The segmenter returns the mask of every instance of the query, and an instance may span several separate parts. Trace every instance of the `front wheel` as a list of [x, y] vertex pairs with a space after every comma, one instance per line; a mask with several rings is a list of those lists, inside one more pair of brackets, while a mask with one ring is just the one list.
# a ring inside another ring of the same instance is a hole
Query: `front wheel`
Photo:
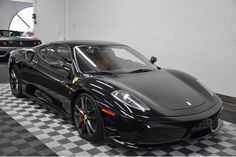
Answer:
[[80, 94], [78, 98], [76, 100], [74, 106], [74, 121], [77, 129], [81, 137], [89, 141], [93, 142], [97, 142], [101, 140], [102, 139], [103, 129], [103, 123], [101, 117], [101, 113], [100, 115], [99, 109], [93, 97], [86, 93], [82, 93], [84, 94]]
[[16, 65], [14, 65], [10, 70], [9, 72], [10, 76], [9, 75], [10, 79], [10, 84], [11, 90], [14, 96], [18, 98], [20, 98], [24, 97], [22, 89], [22, 84], [19, 71]]

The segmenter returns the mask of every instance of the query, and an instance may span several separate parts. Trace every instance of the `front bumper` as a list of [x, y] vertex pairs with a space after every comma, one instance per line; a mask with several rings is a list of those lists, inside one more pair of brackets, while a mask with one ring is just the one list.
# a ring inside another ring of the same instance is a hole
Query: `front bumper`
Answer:
[[138, 121], [134, 119], [130, 120], [119, 118], [114, 119], [112, 125], [112, 121], [107, 121], [105, 117], [105, 133], [108, 138], [120, 144], [125, 145], [136, 148], [148, 148], [153, 146], [167, 143], [171, 143], [179, 141], [185, 141], [185, 140], [198, 138], [212, 133], [220, 129], [223, 123], [218, 119], [222, 111], [222, 107], [218, 111], [206, 118], [197, 120], [189, 121], [188, 120], [184, 121], [173, 121], [160, 123], [159, 121]]

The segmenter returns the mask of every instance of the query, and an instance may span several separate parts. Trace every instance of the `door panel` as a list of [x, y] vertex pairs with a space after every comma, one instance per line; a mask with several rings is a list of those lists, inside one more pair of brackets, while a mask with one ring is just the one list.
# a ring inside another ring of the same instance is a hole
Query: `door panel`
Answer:
[[64, 111], [70, 111], [70, 103], [69, 105], [70, 99], [70, 91], [67, 85], [71, 83], [70, 77], [68, 77], [69, 72], [61, 68], [53, 66], [53, 63], [60, 62], [58, 61], [63, 61], [53, 46], [46, 46], [37, 52], [34, 59], [31, 64], [30, 68], [28, 68], [28, 71], [26, 70], [24, 77], [26, 81], [36, 87], [35, 97], [42, 98], [51, 104], [54, 105], [60, 109]]
[[43, 61], [40, 61], [40, 64], [37, 65], [38, 73], [39, 71], [40, 79], [38, 84], [40, 87], [38, 88], [42, 89], [42, 92], [50, 97], [53, 102], [52, 103], [58, 107], [62, 109], [67, 108], [68, 106], [70, 96], [69, 93], [69, 89], [67, 88], [67, 84], [70, 83], [70, 80], [68, 80], [66, 72], [64, 71], [53, 68], [49, 65]]

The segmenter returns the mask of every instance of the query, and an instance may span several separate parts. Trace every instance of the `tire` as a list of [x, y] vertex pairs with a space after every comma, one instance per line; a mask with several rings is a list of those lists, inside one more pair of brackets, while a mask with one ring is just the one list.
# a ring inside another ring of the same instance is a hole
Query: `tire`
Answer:
[[15, 65], [13, 65], [11, 69], [10, 67], [9, 75], [10, 81], [10, 87], [12, 92], [14, 96], [18, 98], [22, 98], [26, 96], [23, 95], [22, 84], [22, 83], [18, 67]]
[[99, 109], [93, 97], [86, 93], [83, 93], [79, 95], [75, 102], [73, 109], [73, 119], [75, 123], [76, 128], [82, 138], [88, 141], [93, 142], [98, 142], [102, 140], [103, 130], [103, 123]]

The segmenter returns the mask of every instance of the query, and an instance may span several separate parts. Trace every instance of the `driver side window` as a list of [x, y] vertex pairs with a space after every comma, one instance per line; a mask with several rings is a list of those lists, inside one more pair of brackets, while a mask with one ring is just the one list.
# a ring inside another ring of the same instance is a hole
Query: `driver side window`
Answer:
[[39, 51], [39, 55], [43, 60], [49, 64], [51, 64], [56, 63], [60, 61], [60, 57], [59, 56], [55, 50], [52, 46], [48, 46], [44, 48], [43, 48]]
[[53, 46], [53, 48], [58, 55], [59, 57], [60, 55], [61, 60], [65, 63], [71, 64], [72, 62], [72, 53], [69, 47], [68, 47], [64, 45], [58, 45], [60, 44]]

